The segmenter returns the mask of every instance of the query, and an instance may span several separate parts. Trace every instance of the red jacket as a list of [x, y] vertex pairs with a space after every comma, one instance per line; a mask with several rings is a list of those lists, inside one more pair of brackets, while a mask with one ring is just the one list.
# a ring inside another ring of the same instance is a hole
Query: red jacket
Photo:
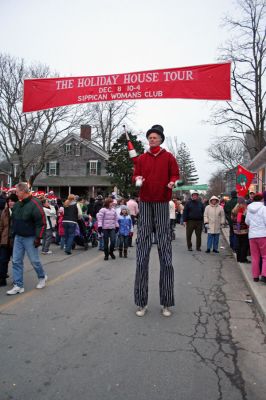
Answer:
[[139, 156], [134, 169], [133, 181], [134, 183], [137, 176], [142, 176], [145, 180], [141, 187], [139, 196], [141, 201], [148, 202], [169, 202], [172, 196], [172, 189], [167, 188], [168, 182], [175, 182], [179, 177], [179, 168], [176, 160], [172, 154], [164, 149], [161, 149], [160, 154], [154, 155], [149, 151]]

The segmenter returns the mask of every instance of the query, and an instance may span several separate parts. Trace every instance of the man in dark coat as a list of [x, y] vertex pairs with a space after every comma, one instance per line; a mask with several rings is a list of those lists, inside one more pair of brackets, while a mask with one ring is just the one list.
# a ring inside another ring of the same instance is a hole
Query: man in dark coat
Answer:
[[199, 195], [197, 191], [193, 191], [191, 194], [191, 199], [186, 203], [183, 214], [183, 222], [186, 229], [186, 237], [188, 250], [192, 252], [192, 242], [191, 240], [193, 232], [195, 231], [196, 237], [196, 247], [197, 251], [201, 251], [201, 239], [203, 222], [204, 208], [203, 204], [199, 198]]
[[6, 293], [9, 295], [16, 295], [24, 292], [23, 281], [24, 259], [25, 253], [26, 253], [37, 275], [38, 279], [37, 289], [43, 289], [46, 285], [47, 277], [39, 258], [38, 247], [40, 246], [44, 231], [46, 228], [46, 219], [41, 202], [32, 196], [26, 183], [21, 182], [16, 185], [16, 191], [19, 201], [14, 206], [12, 210], [12, 233], [14, 238], [12, 262], [14, 287]]

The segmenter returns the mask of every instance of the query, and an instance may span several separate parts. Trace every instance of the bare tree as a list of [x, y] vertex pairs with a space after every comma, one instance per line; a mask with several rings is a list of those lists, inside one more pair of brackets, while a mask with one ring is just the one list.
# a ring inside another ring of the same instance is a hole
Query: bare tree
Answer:
[[249, 152], [250, 157], [254, 157], [266, 144], [264, 133], [265, 119], [266, 114], [265, 105], [265, 76], [266, 66], [265, 62], [266, 46], [266, 4], [265, 0], [237, 0], [241, 14], [238, 20], [228, 17], [225, 20], [225, 25], [231, 29], [233, 33], [232, 38], [220, 49], [223, 60], [232, 60], [232, 101], [225, 103], [225, 106], [217, 109], [213, 114], [213, 122], [217, 125], [227, 124], [232, 131], [231, 139], [241, 142]]
[[238, 141], [234, 141], [230, 136], [221, 138], [219, 137], [213, 139], [211, 144], [207, 150], [208, 155], [213, 161], [221, 165], [227, 169], [231, 169], [235, 168], [238, 164], [242, 164], [244, 159], [244, 149], [243, 144]]
[[71, 107], [63, 107], [31, 113], [22, 113], [23, 84], [24, 78], [46, 77], [52, 74], [47, 66], [40, 65], [27, 67], [23, 60], [18, 60], [8, 55], [0, 54], [0, 148], [11, 167], [11, 175], [14, 179], [14, 159], [18, 166], [18, 180], [27, 181], [28, 170], [30, 169], [29, 185], [32, 186], [34, 180], [43, 169], [52, 144], [67, 132], [69, 133], [81, 123], [83, 108]]
[[219, 169], [212, 174], [210, 179], [208, 183], [208, 192], [207, 194], [210, 198], [212, 195], [216, 195], [216, 196], [220, 195], [225, 192], [225, 172], [223, 169]]
[[170, 152], [177, 158], [179, 150], [180, 145], [176, 136], [172, 137], [167, 137], [166, 140], [166, 144]]
[[92, 138], [92, 140], [100, 146], [104, 150], [108, 152], [111, 150], [112, 145], [121, 133], [122, 124], [129, 120], [134, 111], [135, 103], [131, 102], [122, 101], [120, 102], [107, 102], [94, 104], [89, 107], [90, 119], [90, 124], [92, 127], [94, 132]]

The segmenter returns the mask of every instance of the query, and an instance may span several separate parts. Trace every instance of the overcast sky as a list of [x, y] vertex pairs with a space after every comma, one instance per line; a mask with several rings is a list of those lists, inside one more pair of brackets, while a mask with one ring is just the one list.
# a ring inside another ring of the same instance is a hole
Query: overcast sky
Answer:
[[[25, 59], [26, 63], [40, 62], [59, 72], [60, 76], [85, 76], [121, 73], [208, 64], [217, 62], [219, 46], [228, 38], [230, 33], [222, 25], [222, 19], [227, 14], [236, 16], [235, 0], [111, 0], [0, 0], [0, 28], [1, 52]], [[212, 137], [227, 132], [225, 127], [218, 132], [215, 127], [201, 122], [209, 118], [210, 113], [215, 101], [153, 99], [155, 100], [138, 100], [132, 126], [137, 131], [146, 131], [154, 124], [160, 124], [164, 126], [166, 136], [178, 136], [178, 141], [186, 143], [195, 162], [199, 177], [199, 183], [207, 183], [211, 171], [218, 167], [209, 162], [206, 151]]]

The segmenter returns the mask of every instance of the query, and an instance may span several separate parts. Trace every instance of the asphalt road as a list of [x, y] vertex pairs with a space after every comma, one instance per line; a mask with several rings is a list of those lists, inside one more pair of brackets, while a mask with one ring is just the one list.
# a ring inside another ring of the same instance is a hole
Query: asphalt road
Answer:
[[148, 313], [142, 318], [135, 316], [135, 307], [133, 301], [133, 288], [135, 268], [135, 248], [130, 249], [129, 258], [103, 261], [103, 253], [95, 249], [75, 250], [73, 256], [65, 256], [54, 246], [55, 255], [42, 257], [49, 279], [47, 287], [41, 290], [35, 290], [36, 276], [28, 265], [25, 269], [25, 294], [9, 297], [5, 295], [6, 288], [0, 288], [0, 326], [1, 348], [0, 400], [148, 400], [266, 400], [266, 345], [265, 328], [253, 304], [245, 301], [250, 299], [248, 290], [228, 248], [220, 249], [220, 254], [204, 254], [206, 237], [203, 233], [202, 252], [186, 251], [184, 228], [177, 226], [177, 239], [173, 243], [173, 255], [175, 270], [175, 294], [176, 304], [172, 317], [166, 318], [160, 315], [158, 282], [159, 266], [156, 245], [152, 250], [150, 264], [150, 288]]

